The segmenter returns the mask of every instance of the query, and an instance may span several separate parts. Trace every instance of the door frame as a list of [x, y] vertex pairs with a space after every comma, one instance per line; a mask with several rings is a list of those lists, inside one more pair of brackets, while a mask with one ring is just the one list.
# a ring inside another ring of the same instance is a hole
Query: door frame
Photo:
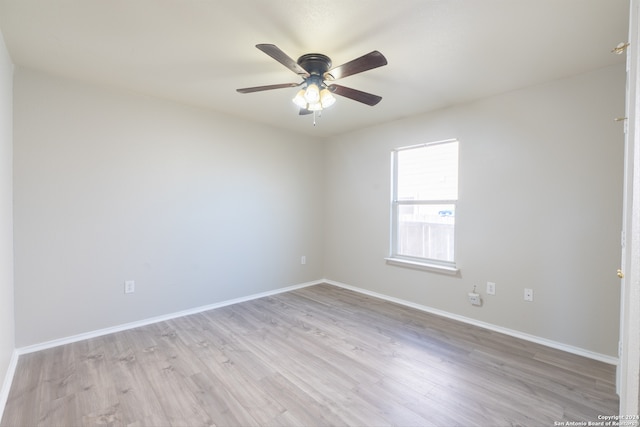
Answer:
[[618, 387], [620, 399], [620, 415], [638, 415], [640, 376], [640, 115], [640, 62], [639, 48], [640, 44], [639, 26], [640, 22], [640, 0], [630, 0], [629, 29], [629, 47], [626, 51], [627, 63], [625, 157], [622, 246], [621, 268], [623, 275], [620, 282], [621, 290], [620, 337], [618, 375]]

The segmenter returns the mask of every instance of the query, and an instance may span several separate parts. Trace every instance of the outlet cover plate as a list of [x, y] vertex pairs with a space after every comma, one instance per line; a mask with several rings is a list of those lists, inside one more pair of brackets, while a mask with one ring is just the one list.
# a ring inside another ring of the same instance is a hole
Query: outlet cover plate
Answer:
[[124, 290], [125, 294], [134, 293], [135, 291], [135, 281], [131, 280], [127, 280], [124, 284]]
[[481, 306], [482, 304], [481, 296], [477, 293], [472, 292], [468, 294], [468, 298], [470, 303], [475, 306]]
[[496, 284], [493, 282], [487, 282], [486, 287], [486, 291], [488, 295], [495, 295], [495, 290]]
[[524, 300], [527, 301], [532, 302], [533, 300], [533, 290], [529, 288], [525, 288], [524, 291]]

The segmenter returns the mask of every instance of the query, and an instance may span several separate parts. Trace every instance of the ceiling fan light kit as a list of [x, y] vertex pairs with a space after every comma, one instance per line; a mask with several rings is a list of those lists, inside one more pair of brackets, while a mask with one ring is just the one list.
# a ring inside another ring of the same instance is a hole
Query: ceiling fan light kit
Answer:
[[331, 68], [332, 63], [328, 56], [321, 54], [314, 53], [302, 55], [296, 62], [276, 46], [272, 44], [259, 44], [255, 46], [304, 79], [301, 83], [291, 83], [236, 89], [240, 93], [250, 93], [283, 88], [296, 87], [304, 85], [303, 89], [299, 90], [292, 101], [300, 108], [300, 115], [314, 114], [314, 126], [315, 124], [315, 113], [331, 106], [336, 102], [335, 94], [372, 106], [381, 101], [382, 97], [335, 84], [326, 84], [327, 80], [331, 81], [373, 69], [387, 64], [386, 58], [378, 51], [371, 52], [335, 68]]
[[329, 107], [335, 103], [336, 99], [324, 83], [308, 82], [306, 87], [297, 92], [296, 96], [292, 100], [299, 108], [311, 111], [319, 111]]

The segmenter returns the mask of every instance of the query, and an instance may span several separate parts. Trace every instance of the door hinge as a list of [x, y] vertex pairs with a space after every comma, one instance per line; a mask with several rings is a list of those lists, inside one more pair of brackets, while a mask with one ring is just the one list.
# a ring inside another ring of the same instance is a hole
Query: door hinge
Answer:
[[625, 134], [627, 133], [628, 129], [628, 122], [627, 117], [618, 117], [613, 120], [616, 122], [623, 122], [623, 129]]
[[630, 43], [628, 42], [621, 42], [615, 47], [611, 50], [611, 53], [614, 53], [619, 55], [623, 54], [630, 45]]

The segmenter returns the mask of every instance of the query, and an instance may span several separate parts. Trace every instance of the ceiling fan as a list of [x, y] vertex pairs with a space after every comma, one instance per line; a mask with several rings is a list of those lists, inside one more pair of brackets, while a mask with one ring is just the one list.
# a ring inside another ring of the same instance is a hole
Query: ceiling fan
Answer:
[[292, 100], [300, 109], [300, 115], [311, 114], [333, 105], [335, 98], [333, 94], [339, 95], [372, 106], [380, 102], [382, 97], [347, 87], [335, 84], [327, 84], [326, 81], [332, 81], [379, 67], [388, 64], [386, 59], [379, 51], [374, 51], [334, 68], [329, 57], [323, 54], [311, 53], [303, 55], [295, 61], [276, 46], [272, 44], [258, 44], [256, 47], [301, 77], [303, 81], [299, 83], [288, 83], [237, 89], [238, 93], [249, 93], [284, 88], [304, 86]]

